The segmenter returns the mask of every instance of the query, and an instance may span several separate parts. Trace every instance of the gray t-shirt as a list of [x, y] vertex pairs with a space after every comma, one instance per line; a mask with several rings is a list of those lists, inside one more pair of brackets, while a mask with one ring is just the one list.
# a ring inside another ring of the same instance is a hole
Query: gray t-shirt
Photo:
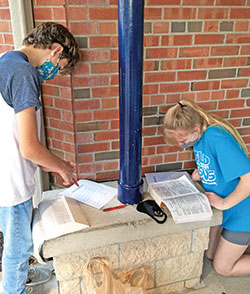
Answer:
[[[19, 51], [13, 51], [2, 54], [0, 58], [0, 132], [1, 136], [0, 153], [0, 184], [2, 193], [0, 195], [0, 206], [13, 206], [25, 202], [34, 195], [35, 187], [34, 175], [37, 165], [31, 161], [26, 159], [21, 155], [19, 145], [19, 135], [17, 123], [17, 113], [29, 107], [41, 108], [41, 104], [39, 99], [41, 86], [41, 80], [38, 71], [29, 63], [26, 55]], [[38, 118], [38, 137], [40, 132], [39, 123], [40, 120]], [[39, 118], [40, 109], [36, 113]]]
[[27, 57], [23, 52], [19, 51], [10, 51], [2, 55], [0, 59], [0, 92], [2, 96], [8, 105], [14, 108], [15, 113], [19, 112], [29, 107], [34, 107], [38, 110], [41, 106], [41, 103], [39, 99], [41, 90], [41, 81], [38, 70], [30, 64]]

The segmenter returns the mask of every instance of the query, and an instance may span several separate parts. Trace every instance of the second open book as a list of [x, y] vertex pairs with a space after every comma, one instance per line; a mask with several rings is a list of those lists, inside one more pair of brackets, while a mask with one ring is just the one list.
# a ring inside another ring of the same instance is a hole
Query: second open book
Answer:
[[205, 194], [199, 191], [194, 184], [188, 174], [185, 174], [180, 177], [176, 178], [171, 176], [168, 180], [157, 182], [153, 182], [149, 183], [148, 189], [152, 197], [157, 203], [159, 206], [164, 207], [165, 204], [172, 216], [175, 223], [179, 223], [199, 221], [211, 220], [212, 216], [212, 212], [211, 207], [207, 198]]

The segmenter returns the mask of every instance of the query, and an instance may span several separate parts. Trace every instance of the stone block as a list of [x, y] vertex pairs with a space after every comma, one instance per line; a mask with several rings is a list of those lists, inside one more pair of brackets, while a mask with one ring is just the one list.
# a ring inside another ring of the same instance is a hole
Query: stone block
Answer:
[[86, 266], [89, 260], [94, 257], [99, 257], [104, 259], [107, 264], [111, 269], [118, 268], [118, 245], [111, 245], [113, 246], [108, 246], [85, 251], [76, 253], [63, 255], [54, 257], [54, 266], [58, 281], [62, 280], [73, 279], [77, 277], [84, 276], [86, 270]]
[[198, 285], [200, 281], [200, 277], [192, 279], [186, 281], [185, 283], [185, 287], [188, 288], [192, 288], [196, 285]]
[[191, 244], [191, 231], [180, 233], [167, 235], [143, 240], [124, 243], [120, 245], [120, 267], [127, 267], [131, 265], [141, 265], [158, 260], [165, 258], [186, 254], [190, 252]]
[[201, 228], [193, 231], [192, 234], [192, 242], [191, 251], [203, 251], [207, 249], [208, 248], [209, 236], [210, 227], [206, 227], [208, 228]]
[[80, 282], [80, 278], [75, 278], [77, 279], [65, 280], [60, 282], [60, 294], [83, 294], [81, 293]]
[[203, 252], [194, 252], [196, 253], [191, 253], [184, 255], [166, 259], [156, 262], [156, 285], [157, 287], [186, 280], [198, 277], [201, 275], [202, 268], [203, 262]]
[[177, 282], [179, 283], [175, 283], [168, 285], [164, 286], [155, 288], [154, 289], [150, 289], [145, 292], [148, 294], [161, 294], [174, 293], [178, 293], [184, 289], [184, 282]]

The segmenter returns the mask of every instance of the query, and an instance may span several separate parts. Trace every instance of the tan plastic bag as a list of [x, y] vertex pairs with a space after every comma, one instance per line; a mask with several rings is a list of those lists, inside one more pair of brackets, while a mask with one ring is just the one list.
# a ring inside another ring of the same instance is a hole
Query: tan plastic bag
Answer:
[[[109, 268], [104, 261], [100, 258], [93, 258], [88, 262], [87, 266], [87, 270], [89, 282], [94, 289], [96, 294], [146, 294], [147, 274], [146, 269], [142, 267], [137, 269], [132, 270], [126, 273], [125, 279], [123, 284], [120, 280], [114, 278]], [[100, 266], [102, 274], [102, 279], [101, 283], [97, 283], [94, 277], [96, 273], [93, 268], [96, 263]], [[135, 278], [136, 282], [136, 286], [131, 285], [133, 278]]]

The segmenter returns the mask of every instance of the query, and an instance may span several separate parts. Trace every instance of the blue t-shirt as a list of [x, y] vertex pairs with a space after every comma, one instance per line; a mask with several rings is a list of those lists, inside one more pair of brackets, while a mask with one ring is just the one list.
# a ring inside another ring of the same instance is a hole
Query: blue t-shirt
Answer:
[[[204, 188], [208, 192], [213, 192], [224, 198], [233, 192], [238, 184], [241, 176], [250, 172], [250, 161], [238, 143], [231, 134], [221, 127], [212, 126], [208, 128], [194, 147], [194, 151], [196, 162]], [[223, 211], [223, 218], [222, 227], [232, 231], [250, 232], [250, 195], [248, 197], [233, 207]]]
[[38, 70], [30, 64], [27, 57], [23, 52], [19, 51], [10, 51], [2, 55], [0, 59], [0, 92], [8, 105], [14, 108], [15, 113], [19, 112], [29, 107], [34, 107], [38, 110], [41, 106], [41, 103], [39, 99], [40, 95], [41, 87], [41, 80]]

